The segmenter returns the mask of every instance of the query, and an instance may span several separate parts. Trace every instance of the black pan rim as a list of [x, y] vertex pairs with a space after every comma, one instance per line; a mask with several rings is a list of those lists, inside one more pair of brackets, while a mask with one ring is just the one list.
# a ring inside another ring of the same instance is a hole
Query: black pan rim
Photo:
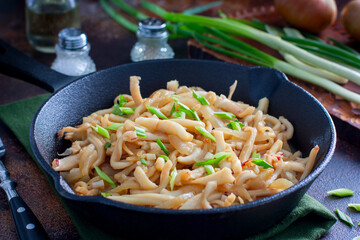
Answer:
[[[78, 78], [59, 89], [50, 96], [39, 108], [35, 114], [31, 123], [29, 136], [31, 148], [35, 156], [37, 162], [46, 173], [46, 174], [50, 175], [54, 183], [56, 191], [64, 198], [72, 201], [101, 204], [126, 210], [148, 213], [168, 215], [216, 214], [242, 210], [245, 211], [280, 199], [308, 185], [316, 179], [325, 168], [330, 161], [335, 150], [336, 142], [336, 132], [334, 124], [329, 114], [319, 101], [304, 89], [293, 83], [288, 80], [285, 74], [277, 70], [271, 68], [258, 66], [253, 67], [224, 62], [208, 60], [184, 59], [168, 59], [164, 60], [151, 60], [135, 63], [130, 63], [112, 67], [84, 76]], [[100, 196], [81, 196], [70, 193], [61, 186], [61, 181], [64, 181], [58, 172], [54, 171], [51, 167], [41, 155], [36, 145], [35, 136], [34, 131], [37, 117], [49, 100], [60, 91], [73, 83], [89, 76], [101, 74], [116, 68], [137, 64], [144, 64], [152, 62], [164, 62], [166, 61], [171, 61], [180, 63], [189, 61], [215, 64], [234, 66], [239, 66], [247, 68], [253, 71], [260, 69], [268, 69], [271, 71], [276, 71], [279, 75], [284, 83], [290, 85], [298, 91], [305, 93], [311, 100], [315, 102], [328, 121], [331, 134], [331, 142], [328, 150], [323, 160], [318, 167], [313, 170], [308, 176], [293, 186], [285, 190], [274, 195], [251, 202], [239, 205], [227, 207], [208, 209], [185, 210], [163, 209], [134, 205], [115, 201], [104, 198]]]

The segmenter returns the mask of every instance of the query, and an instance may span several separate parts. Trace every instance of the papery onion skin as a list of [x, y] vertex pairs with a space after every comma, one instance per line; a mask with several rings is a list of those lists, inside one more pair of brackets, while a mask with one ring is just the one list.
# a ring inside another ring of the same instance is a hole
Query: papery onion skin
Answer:
[[318, 33], [322, 31], [332, 25], [336, 21], [337, 15], [337, 8], [336, 4], [334, 0], [275, 0], [274, 3], [277, 11], [284, 19], [288, 23], [297, 28], [310, 32], [314, 33]]
[[341, 12], [341, 21], [344, 26], [344, 27], [349, 34], [355, 39], [359, 41], [360, 41], [360, 0], [353, 0], [345, 5], [345, 6]]

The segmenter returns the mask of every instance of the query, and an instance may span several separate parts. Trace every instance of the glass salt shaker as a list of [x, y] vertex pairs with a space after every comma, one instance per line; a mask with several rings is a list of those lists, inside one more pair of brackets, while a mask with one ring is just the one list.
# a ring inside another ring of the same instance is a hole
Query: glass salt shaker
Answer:
[[53, 63], [51, 68], [61, 73], [71, 76], [76, 76], [83, 75], [97, 71], [93, 60], [89, 57], [90, 45], [87, 41], [87, 36], [82, 30], [75, 28], [67, 28], [62, 30], [59, 34], [58, 38], [58, 42], [55, 48], [57, 56]]
[[71, 27], [80, 28], [80, 13], [78, 0], [26, 0], [26, 32], [29, 43], [37, 50], [46, 53], [54, 53], [58, 34], [62, 29]]
[[138, 42], [134, 45], [130, 53], [132, 61], [136, 62], [145, 60], [156, 59], [166, 59], [174, 57], [174, 53], [172, 48], [168, 45], [167, 40], [169, 35], [166, 29], [166, 23], [160, 19], [152, 18], [147, 19], [143, 20], [139, 23], [139, 27], [137, 33]]

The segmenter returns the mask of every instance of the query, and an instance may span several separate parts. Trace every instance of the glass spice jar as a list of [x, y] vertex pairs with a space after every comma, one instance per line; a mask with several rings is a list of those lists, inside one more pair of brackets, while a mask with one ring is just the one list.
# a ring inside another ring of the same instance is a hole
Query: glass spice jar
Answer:
[[78, 76], [88, 74], [96, 71], [95, 64], [89, 55], [90, 45], [87, 40], [87, 36], [82, 30], [75, 28], [69, 28], [62, 30], [59, 34], [58, 44], [56, 46], [56, 51], [57, 57], [53, 63], [51, 68], [61, 73], [71, 76]]
[[137, 36], [138, 40], [131, 50], [131, 60], [135, 62], [146, 60], [157, 59], [166, 59], [174, 57], [174, 53], [173, 49], [169, 46], [167, 42], [169, 34], [166, 30], [166, 24], [164, 21], [154, 18], [150, 18], [143, 20], [139, 23], [139, 27], [137, 32]]
[[58, 34], [62, 29], [71, 27], [80, 28], [80, 13], [78, 0], [26, 0], [26, 33], [29, 42], [36, 50], [47, 53], [55, 53], [55, 46]]

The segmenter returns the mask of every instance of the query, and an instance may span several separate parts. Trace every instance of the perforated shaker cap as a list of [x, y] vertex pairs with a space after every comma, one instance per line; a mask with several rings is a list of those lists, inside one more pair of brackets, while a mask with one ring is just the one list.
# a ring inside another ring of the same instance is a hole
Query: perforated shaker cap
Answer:
[[154, 18], [148, 18], [139, 22], [139, 28], [137, 33], [141, 36], [144, 37], [157, 38], [168, 37], [168, 33], [166, 30], [166, 23], [162, 20]]
[[64, 28], [58, 35], [58, 45], [62, 48], [68, 50], [75, 50], [80, 49], [88, 45], [87, 39], [87, 35], [81, 29], [75, 28]]

